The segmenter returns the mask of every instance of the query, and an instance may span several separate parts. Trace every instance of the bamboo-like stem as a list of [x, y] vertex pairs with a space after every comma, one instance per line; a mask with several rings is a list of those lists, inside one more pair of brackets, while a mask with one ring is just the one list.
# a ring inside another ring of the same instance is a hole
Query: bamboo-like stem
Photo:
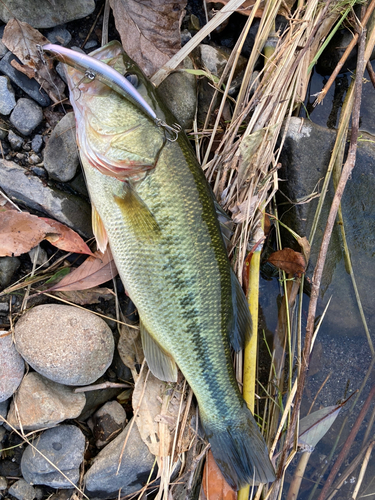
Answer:
[[293, 479], [290, 485], [287, 497], [287, 500], [297, 500], [300, 487], [304, 474], [307, 465], [312, 452], [305, 451], [301, 456], [298, 464], [295, 471]]

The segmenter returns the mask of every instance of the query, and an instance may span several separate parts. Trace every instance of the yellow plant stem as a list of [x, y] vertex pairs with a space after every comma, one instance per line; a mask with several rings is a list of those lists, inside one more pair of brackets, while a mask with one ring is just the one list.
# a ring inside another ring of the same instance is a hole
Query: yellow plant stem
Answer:
[[[247, 297], [252, 320], [252, 336], [245, 346], [244, 353], [243, 388], [243, 396], [250, 410], [254, 413], [255, 398], [256, 364], [257, 356], [258, 324], [258, 310], [259, 288], [259, 274], [260, 260], [262, 245], [258, 245], [252, 256], [250, 263], [248, 287], [248, 293]], [[238, 491], [237, 500], [248, 500], [249, 496], [250, 486], [248, 485]]]

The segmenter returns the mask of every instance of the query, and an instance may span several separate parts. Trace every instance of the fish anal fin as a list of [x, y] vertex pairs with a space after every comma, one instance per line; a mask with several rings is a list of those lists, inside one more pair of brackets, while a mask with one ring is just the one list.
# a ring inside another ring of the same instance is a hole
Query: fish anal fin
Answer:
[[92, 227], [93, 231], [97, 244], [98, 249], [103, 253], [105, 252], [108, 242], [108, 236], [102, 220], [94, 205], [92, 203]]
[[123, 216], [139, 241], [143, 243], [150, 243], [160, 236], [160, 228], [154, 216], [147, 206], [130, 185], [126, 184], [124, 187], [124, 192], [122, 196], [114, 195], [114, 200], [121, 210]]
[[177, 367], [175, 362], [171, 356], [162, 348], [146, 329], [142, 322], [140, 322], [140, 329], [142, 344], [146, 360], [150, 369], [154, 376], [155, 376], [161, 380], [168, 382], [177, 382]]
[[233, 318], [229, 333], [230, 342], [234, 350], [237, 351], [244, 347], [245, 343], [250, 339], [252, 332], [252, 321], [247, 300], [240, 284], [233, 270], [231, 268], [231, 282], [232, 292], [233, 314]]

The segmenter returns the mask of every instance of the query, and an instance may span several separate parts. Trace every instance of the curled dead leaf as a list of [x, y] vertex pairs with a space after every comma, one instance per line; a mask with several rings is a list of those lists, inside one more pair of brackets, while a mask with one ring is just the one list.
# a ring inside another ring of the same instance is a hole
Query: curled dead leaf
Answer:
[[270, 263], [289, 274], [299, 277], [305, 272], [306, 268], [306, 262], [304, 256], [300, 253], [293, 250], [289, 248], [284, 248], [283, 250], [277, 251], [271, 254], [268, 260]]
[[108, 248], [104, 254], [98, 251], [92, 256], [89, 256], [82, 265], [77, 268], [55, 285], [48, 291], [64, 291], [83, 290], [95, 287], [108, 281], [115, 277], [118, 273], [110, 251]]
[[65, 84], [58, 75], [54, 68], [52, 59], [45, 57], [41, 57], [38, 46], [42, 46], [48, 43], [48, 39], [37, 30], [25, 22], [20, 21], [16, 19], [11, 19], [7, 24], [4, 30], [2, 41], [10, 51], [20, 59], [24, 66], [16, 62], [15, 67], [30, 78], [35, 78], [36, 80], [47, 93], [53, 102], [58, 102], [65, 99], [64, 91]]
[[186, 0], [109, 0], [112, 8], [117, 29], [120, 34], [122, 44], [126, 52], [140, 67], [149, 78], [159, 69], [181, 48], [180, 27], [185, 11]]
[[46, 235], [45, 239], [58, 248], [65, 251], [75, 253], [80, 253], [89, 255], [94, 256], [90, 249], [81, 237], [74, 231], [65, 225], [57, 221], [47, 218], [39, 218], [45, 222], [51, 227], [50, 234]]

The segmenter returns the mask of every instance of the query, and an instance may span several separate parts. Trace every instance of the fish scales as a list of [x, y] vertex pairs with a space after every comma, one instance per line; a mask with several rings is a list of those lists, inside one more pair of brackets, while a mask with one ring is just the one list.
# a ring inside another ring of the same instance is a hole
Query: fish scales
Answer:
[[[265, 443], [250, 412], [247, 408], [239, 391], [232, 364], [230, 338], [238, 312], [236, 302], [245, 300], [238, 283], [231, 272], [210, 189], [186, 138], [181, 133], [176, 143], [166, 140], [165, 131], [158, 127], [131, 102], [99, 82], [79, 85], [80, 97], [74, 100], [75, 87], [82, 77], [78, 70], [68, 69], [68, 78], [77, 124], [77, 137], [90, 198], [106, 231], [115, 261], [126, 290], [137, 307], [145, 336], [141, 339], [154, 339], [165, 355], [173, 358], [191, 386], [198, 401], [202, 425], [211, 444], [214, 457], [229, 483], [236, 488], [253, 481], [267, 482], [274, 479], [273, 468], [268, 458]], [[145, 99], [155, 104], [155, 96], [150, 97], [150, 85], [134, 66], [141, 83], [139, 90]], [[107, 175], [105, 168], [96, 168], [100, 162], [114, 166], [113, 171]], [[112, 173], [128, 167], [127, 176], [120, 179]], [[164, 119], [172, 119], [161, 105], [156, 111]], [[146, 348], [146, 356], [152, 369], [153, 365]], [[100, 57], [100, 50], [93, 54]]]

